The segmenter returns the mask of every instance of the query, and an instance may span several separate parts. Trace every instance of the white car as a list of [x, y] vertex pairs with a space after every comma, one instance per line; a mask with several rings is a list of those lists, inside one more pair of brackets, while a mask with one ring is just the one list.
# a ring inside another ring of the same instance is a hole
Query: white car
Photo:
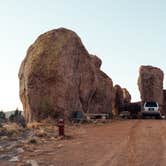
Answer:
[[160, 111], [159, 110], [159, 106], [157, 102], [152, 101], [150, 102], [145, 102], [144, 105], [144, 109], [142, 113], [143, 116], [152, 116], [161, 117]]

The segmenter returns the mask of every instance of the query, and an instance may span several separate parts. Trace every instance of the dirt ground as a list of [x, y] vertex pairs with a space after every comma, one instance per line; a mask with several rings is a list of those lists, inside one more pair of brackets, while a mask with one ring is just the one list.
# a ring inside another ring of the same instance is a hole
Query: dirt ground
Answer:
[[123, 121], [117, 121], [109, 123], [101, 124], [92, 124], [77, 126], [67, 127], [66, 132], [68, 136], [67, 138], [61, 140], [61, 139], [55, 141], [54, 139], [47, 141], [42, 144], [33, 145], [30, 151], [26, 151], [20, 155], [21, 160], [36, 160], [40, 166], [106, 166], [166, 166], [166, 120], [125, 120]]

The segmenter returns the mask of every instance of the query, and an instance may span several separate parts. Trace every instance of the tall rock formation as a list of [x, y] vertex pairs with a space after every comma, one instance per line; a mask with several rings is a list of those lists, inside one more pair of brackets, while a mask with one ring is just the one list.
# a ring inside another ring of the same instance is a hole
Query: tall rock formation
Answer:
[[131, 96], [129, 92], [126, 88], [122, 88], [123, 94], [123, 104], [127, 104], [131, 102]]
[[120, 113], [121, 109], [124, 104], [129, 104], [131, 101], [131, 96], [129, 92], [126, 90], [128, 89], [122, 88], [118, 85], [115, 85], [114, 88], [114, 97], [113, 108], [112, 112], [114, 116], [116, 116]]
[[113, 85], [112, 80], [104, 73], [100, 69], [101, 61], [98, 57], [90, 55], [83, 45], [79, 37], [73, 31], [62, 28], [53, 30], [43, 34], [31, 45], [27, 52], [27, 54], [21, 65], [19, 73], [20, 87], [20, 98], [22, 102], [24, 111], [24, 116], [28, 122], [35, 120], [40, 120], [46, 118], [50, 116], [55, 118], [61, 116], [69, 119], [74, 111], [89, 112], [111, 112], [113, 100], [114, 100]]
[[163, 83], [164, 75], [162, 70], [156, 67], [150, 66], [141, 66], [139, 70], [139, 72], [138, 85], [141, 97], [142, 103], [144, 103], [146, 101], [155, 101], [159, 103], [161, 110], [160, 108], [160, 112], [162, 110], [163, 98]]

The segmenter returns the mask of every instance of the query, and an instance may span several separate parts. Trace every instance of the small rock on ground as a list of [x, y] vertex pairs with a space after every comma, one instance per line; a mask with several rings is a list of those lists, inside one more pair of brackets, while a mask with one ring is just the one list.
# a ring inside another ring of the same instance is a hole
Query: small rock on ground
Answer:
[[19, 160], [18, 156], [16, 156], [12, 158], [8, 161], [15, 162], [19, 161]]
[[36, 160], [27, 160], [26, 163], [29, 164], [31, 165], [29, 166], [39, 166]]

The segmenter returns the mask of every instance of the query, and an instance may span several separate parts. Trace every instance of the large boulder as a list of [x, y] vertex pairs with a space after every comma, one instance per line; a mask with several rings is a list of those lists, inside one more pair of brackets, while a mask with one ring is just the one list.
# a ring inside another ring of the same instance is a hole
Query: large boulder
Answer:
[[113, 109], [112, 111], [114, 116], [117, 116], [121, 111], [121, 106], [122, 108], [124, 104], [127, 104], [131, 102], [131, 96], [129, 92], [128, 92], [126, 88], [121, 88], [121, 86], [117, 85], [115, 85], [114, 88], [114, 96]]
[[162, 111], [163, 97], [163, 84], [164, 74], [162, 70], [156, 67], [150, 66], [141, 66], [139, 70], [139, 72], [138, 85], [141, 97], [142, 103], [144, 103], [146, 101], [155, 101], [159, 103], [160, 107], [160, 111]]
[[123, 104], [127, 103], [125, 104], [127, 104], [131, 102], [131, 96], [129, 92], [126, 88], [122, 88], [123, 94]]
[[32, 44], [28, 50], [27, 54], [21, 65], [19, 73], [20, 87], [20, 98], [22, 102], [23, 106], [25, 119], [29, 122], [35, 120], [40, 120], [48, 117], [49, 116], [56, 118], [60, 116], [66, 118], [70, 118], [73, 112], [77, 111], [85, 113], [88, 112], [111, 112], [113, 96], [113, 87], [112, 80], [101, 71], [100, 72], [101, 60], [95, 56], [90, 55], [83, 45], [79, 37], [73, 31], [62, 28], [53, 30], [43, 34]]

